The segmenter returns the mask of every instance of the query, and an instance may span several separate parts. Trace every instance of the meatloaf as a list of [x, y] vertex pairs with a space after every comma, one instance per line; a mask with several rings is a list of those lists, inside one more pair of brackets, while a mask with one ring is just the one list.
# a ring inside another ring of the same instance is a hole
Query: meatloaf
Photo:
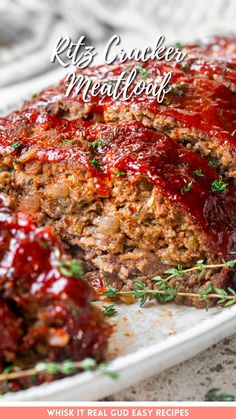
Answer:
[[[110, 97], [103, 96], [89, 97], [89, 102], [84, 102], [82, 95], [74, 92], [67, 97], [65, 79], [58, 85], [45, 90], [24, 104], [23, 108], [0, 120], [1, 186], [3, 191], [12, 197], [18, 210], [32, 214], [39, 225], [52, 224], [74, 254], [82, 259], [87, 279], [94, 285], [100, 286], [104, 281], [120, 288], [133, 287], [133, 281], [139, 278], [153, 286], [152, 276], [163, 272], [167, 267], [179, 265], [192, 266], [199, 258], [211, 263], [216, 263], [234, 258], [235, 245], [235, 188], [236, 166], [235, 154], [236, 112], [236, 98], [234, 93], [236, 41], [233, 37], [215, 38], [208, 43], [183, 46], [189, 53], [184, 62], [148, 61], [140, 66], [138, 80], [153, 81], [172, 71], [171, 90], [160, 105], [155, 98], [143, 94], [128, 100], [114, 100]], [[185, 290], [199, 291], [210, 277], [214, 285], [219, 287], [234, 286], [234, 271], [225, 269], [219, 272], [210, 270], [200, 283], [193, 274], [178, 285]], [[138, 64], [130, 63], [91, 67], [81, 72], [97, 80], [114, 82], [122, 70], [129, 71]]]
[[115, 83], [121, 72], [125, 71], [127, 76], [134, 67], [138, 70], [137, 82], [142, 81], [149, 83], [163, 78], [166, 73], [171, 72], [172, 78], [170, 83], [171, 89], [162, 103], [158, 103], [156, 97], [148, 96], [144, 94], [126, 100], [120, 99], [115, 100], [109, 96], [88, 96], [89, 102], [84, 102], [81, 90], [78, 95], [75, 88], [67, 98], [66, 93], [68, 83], [64, 80], [55, 86], [43, 91], [32, 100], [26, 103], [25, 107], [45, 108], [48, 113], [71, 120], [76, 119], [92, 119], [102, 122], [112, 122], [138, 120], [146, 126], [161, 132], [168, 133], [174, 141], [183, 143], [188, 149], [213, 160], [213, 164], [218, 165], [219, 172], [231, 178], [235, 183], [236, 171], [235, 144], [236, 132], [236, 97], [234, 93], [236, 84], [236, 39], [234, 35], [227, 37], [216, 37], [205, 43], [187, 45], [182, 47], [188, 54], [185, 60], [178, 64], [175, 60], [169, 62], [152, 60], [142, 63], [128, 62], [123, 64], [117, 63], [108, 66], [104, 65], [77, 71], [82, 74], [92, 79], [93, 81]]
[[[211, 263], [232, 258], [236, 242], [235, 229], [236, 225], [235, 208], [236, 189], [225, 179], [222, 183], [217, 172], [209, 164], [207, 160], [189, 150], [166, 135], [146, 128], [140, 122], [106, 124], [75, 120], [71, 121], [49, 114], [44, 110], [26, 109], [15, 113], [4, 119], [1, 131], [0, 143], [1, 161], [1, 184], [4, 192], [11, 196], [18, 210], [33, 215], [38, 224], [52, 224], [63, 239], [71, 245], [84, 262], [87, 277], [93, 284], [100, 280], [120, 287], [131, 287], [138, 277], [152, 285], [151, 276], [162, 272], [169, 266], [175, 266], [179, 263], [190, 266], [201, 258]], [[225, 286], [228, 271], [214, 277], [218, 285]], [[201, 287], [207, 279], [200, 283], [193, 279], [184, 286]], [[218, 190], [217, 185], [224, 186]]]
[[[61, 242], [56, 236], [51, 227], [37, 228], [33, 221], [26, 215], [14, 213], [10, 208], [5, 198], [1, 194], [0, 199], [0, 328], [1, 335], [0, 350], [0, 372], [10, 365], [19, 368], [28, 368], [40, 361], [52, 361], [61, 362], [68, 359], [78, 361], [90, 357], [100, 362], [104, 358], [108, 340], [111, 333], [111, 326], [105, 322], [102, 312], [90, 303], [95, 297], [95, 291], [80, 277], [82, 273], [80, 264], [65, 254]], [[9, 390], [16, 390], [32, 385], [29, 379], [8, 382], [1, 382], [0, 393]], [[52, 377], [40, 374], [33, 384], [39, 384], [46, 380], [52, 381]]]

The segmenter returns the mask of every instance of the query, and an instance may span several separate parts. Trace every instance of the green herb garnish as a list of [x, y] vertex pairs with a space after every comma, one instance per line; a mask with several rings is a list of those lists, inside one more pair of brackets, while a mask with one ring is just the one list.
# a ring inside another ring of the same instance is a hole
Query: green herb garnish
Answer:
[[74, 259], [70, 259], [72, 260], [61, 261], [59, 268], [60, 272], [64, 275], [68, 277], [72, 277], [79, 278], [84, 275], [84, 272], [81, 264], [78, 260]]
[[204, 177], [204, 175], [201, 169], [197, 169], [195, 170], [194, 170], [193, 174], [198, 177]]
[[11, 144], [11, 148], [14, 150], [15, 150], [20, 147], [21, 143], [22, 142], [20, 142], [16, 141], [18, 142], [14, 142]]
[[184, 46], [184, 44], [179, 41], [178, 40], [175, 44], [176, 48], [182, 49]]
[[61, 144], [62, 145], [73, 145], [74, 144], [74, 140], [70, 139], [66, 139], [62, 141]]
[[119, 176], [125, 176], [127, 173], [125, 171], [119, 170], [115, 173]]
[[198, 280], [202, 279], [208, 269], [231, 268], [236, 266], [236, 260], [229, 261], [218, 264], [204, 264], [204, 260], [199, 260], [194, 267], [188, 268], [185, 269], [182, 265], [178, 265], [177, 268], [169, 268], [164, 273], [167, 277], [156, 276], [152, 278], [155, 284], [153, 289], [149, 289], [145, 283], [141, 281], [136, 281], [134, 284], [134, 290], [127, 291], [119, 290], [116, 288], [108, 286], [106, 291], [102, 295], [117, 299], [118, 298], [127, 295], [139, 300], [142, 307], [146, 301], [156, 300], [163, 304], [173, 300], [176, 296], [198, 298], [200, 301], [204, 301], [208, 304], [212, 300], [216, 300], [217, 303], [225, 307], [236, 304], [236, 291], [229, 287], [225, 290], [220, 288], [214, 287], [212, 283], [208, 282], [205, 287], [200, 293], [179, 291], [178, 286], [174, 287], [169, 284], [170, 280], [176, 277], [180, 280], [188, 274], [196, 271]]
[[110, 317], [117, 314], [117, 311], [114, 304], [110, 304], [112, 305], [104, 306], [103, 307], [103, 311], [106, 316]]
[[190, 67], [188, 63], [182, 63], [182, 69], [186, 70], [190, 68], [188, 67]]
[[91, 147], [95, 150], [96, 150], [101, 146], [102, 142], [99, 138], [98, 140], [97, 140], [93, 142], [87, 142], [87, 146]]
[[230, 402], [235, 401], [235, 396], [233, 395], [222, 393], [218, 393], [220, 389], [214, 388], [208, 391], [205, 396], [205, 401], [217, 401]]
[[166, 97], [164, 99], [165, 106], [166, 104], [167, 106], [171, 104], [172, 102], [170, 98]]
[[208, 165], [213, 168], [216, 169], [219, 165], [218, 161], [214, 159], [210, 159], [212, 160], [209, 160]]
[[61, 363], [53, 362], [41, 362], [37, 364], [32, 368], [25, 370], [19, 370], [18, 368], [14, 371], [15, 366], [11, 366], [9, 370], [5, 369], [1, 375], [0, 373], [0, 381], [5, 381], [19, 379], [26, 377], [34, 377], [38, 374], [55, 375], [59, 374], [70, 375], [75, 373], [80, 370], [89, 371], [98, 371], [100, 374], [108, 376], [113, 379], [118, 379], [118, 373], [109, 369], [109, 365], [106, 362], [98, 364], [93, 358], [86, 358], [81, 361], [75, 361], [68, 359]]
[[147, 77], [149, 75], [149, 71], [147, 69], [143, 68], [140, 72], [141, 77]]
[[184, 92], [182, 88], [181, 90], [181, 85], [176, 85], [178, 84], [174, 85], [171, 88], [170, 93], [171, 93], [175, 95], [180, 97], [184, 95]]
[[221, 193], [226, 191], [227, 189], [227, 184], [222, 181], [222, 175], [221, 177], [220, 175], [219, 180], [216, 180], [212, 182], [211, 189], [214, 192], [221, 192]]
[[104, 296], [108, 296], [110, 298], [114, 298], [116, 295], [118, 291], [117, 289], [108, 285], [107, 288], [108, 289], [104, 292], [103, 293]]
[[99, 169], [103, 170], [104, 169], [103, 167], [98, 160], [94, 157], [91, 161], [91, 164], [94, 169]]
[[190, 181], [188, 184], [183, 187], [183, 192], [186, 193], [190, 191], [192, 189], [193, 181]]
[[118, 379], [119, 376], [117, 372], [113, 371], [110, 370], [108, 364], [105, 362], [99, 364], [97, 369], [98, 369], [99, 372], [103, 375], [105, 375], [111, 378], [112, 379]]

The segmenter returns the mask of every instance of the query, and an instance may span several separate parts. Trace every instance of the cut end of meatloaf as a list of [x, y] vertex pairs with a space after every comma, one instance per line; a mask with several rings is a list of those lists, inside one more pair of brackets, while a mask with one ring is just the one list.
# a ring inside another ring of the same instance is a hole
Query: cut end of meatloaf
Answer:
[[[189, 151], [182, 145], [174, 142], [167, 136], [148, 129], [139, 123], [107, 124], [72, 121], [50, 115], [43, 110], [29, 110], [13, 114], [6, 118], [0, 137], [2, 189], [14, 199], [17, 210], [33, 215], [39, 224], [52, 224], [63, 239], [73, 246], [77, 246], [79, 254], [87, 271], [86, 277], [94, 284], [100, 278], [107, 283], [111, 283], [119, 288], [126, 287], [132, 288], [133, 282], [138, 277], [151, 284], [151, 276], [161, 274], [169, 266], [175, 266], [180, 263], [190, 267], [200, 259], [204, 259], [210, 263], [232, 258], [235, 250], [235, 206], [236, 190], [227, 182], [222, 182], [214, 169], [210, 167], [207, 160]], [[185, 287], [201, 287], [203, 283], [197, 283], [194, 277]], [[17, 138], [17, 147], [12, 142], [12, 138]], [[225, 272], [220, 283], [225, 284]]]
[[[106, 323], [102, 312], [90, 303], [96, 296], [94, 291], [85, 280], [81, 279], [82, 272], [78, 261], [75, 270], [75, 261], [65, 254], [61, 242], [50, 227], [37, 228], [34, 222], [26, 215], [14, 213], [1, 195], [0, 200], [0, 328], [1, 335], [0, 350], [0, 372], [11, 365], [26, 369], [32, 367], [39, 361], [50, 362], [62, 362], [66, 360], [80, 361], [87, 357], [92, 358], [98, 362], [104, 359], [110, 334], [112, 330], [111, 326]], [[12, 381], [10, 385], [17, 389], [25, 388], [31, 385], [30, 378]], [[44, 375], [37, 376], [34, 386], [48, 380], [52, 381], [53, 377], [48, 377]], [[0, 393], [10, 390], [7, 381], [0, 384]]]

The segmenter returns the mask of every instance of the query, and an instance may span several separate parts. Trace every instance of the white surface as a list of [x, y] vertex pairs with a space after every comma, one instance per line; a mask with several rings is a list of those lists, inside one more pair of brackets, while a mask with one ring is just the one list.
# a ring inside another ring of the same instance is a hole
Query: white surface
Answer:
[[153, 43], [159, 36], [164, 34], [169, 42], [196, 39], [214, 33], [235, 31], [236, 9], [235, 0], [197, 0], [178, 0], [178, 5], [175, 0], [34, 0], [1, 0], [0, 5], [0, 86], [9, 86], [46, 73], [54, 69], [49, 60], [53, 46], [60, 35], [70, 35], [75, 42], [83, 33], [95, 46], [102, 47], [111, 35], [115, 33], [120, 34], [126, 49], [133, 47], [143, 47]]
[[193, 308], [179, 307], [173, 305], [165, 306], [152, 305], [141, 309], [136, 304], [129, 306], [120, 305], [117, 329], [111, 340], [109, 354], [111, 358], [116, 357], [111, 363], [111, 368], [119, 372], [119, 378], [114, 380], [96, 373], [83, 373], [24, 391], [13, 394], [8, 394], [1, 397], [1, 401], [79, 401], [96, 400], [122, 390], [127, 387], [154, 374], [179, 363], [196, 354], [236, 331], [236, 306], [226, 309], [212, 309], [207, 312], [203, 310], [198, 310]]
[[218, 394], [228, 394], [236, 396], [236, 334], [233, 337], [224, 339], [206, 350], [191, 358], [181, 363], [162, 372], [156, 374], [151, 377], [113, 394], [105, 399], [107, 401], [128, 401], [132, 402], [143, 401], [151, 402], [188, 401], [194, 402], [199, 401], [204, 401], [207, 393], [211, 388], [218, 388]]

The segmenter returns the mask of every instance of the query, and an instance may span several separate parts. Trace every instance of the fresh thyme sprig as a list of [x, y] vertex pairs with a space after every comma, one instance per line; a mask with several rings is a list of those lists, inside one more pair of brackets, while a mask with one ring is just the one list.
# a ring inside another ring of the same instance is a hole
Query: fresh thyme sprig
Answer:
[[225, 267], [228, 268], [232, 268], [236, 266], [236, 258], [235, 260], [231, 260], [226, 262], [222, 260], [222, 263], [216, 264], [205, 264], [203, 260], [199, 260], [197, 261], [195, 266], [188, 268], [184, 269], [184, 268], [181, 264], [177, 265], [177, 268], [171, 268], [163, 272], [165, 274], [169, 275], [165, 278], [158, 276], [153, 277], [153, 280], [159, 284], [160, 286], [162, 282], [167, 282], [174, 277], [183, 277], [185, 274], [196, 271], [199, 272], [198, 276], [198, 280], [202, 279], [207, 269], [217, 269]]
[[208, 301], [212, 299], [217, 300], [217, 304], [223, 305], [224, 307], [232, 305], [236, 303], [236, 293], [233, 289], [229, 288], [226, 291], [220, 288], [212, 288], [212, 292], [209, 292], [209, 288], [205, 289], [201, 293], [187, 292], [178, 291], [175, 287], [167, 286], [164, 288], [160, 288], [148, 289], [144, 283], [141, 290], [141, 281], [138, 281], [139, 285], [135, 284], [135, 289], [132, 291], [124, 291], [112, 288], [112, 292], [109, 287], [102, 295], [107, 296], [110, 298], [118, 298], [127, 295], [139, 300], [140, 302], [140, 306], [143, 306], [146, 301], [156, 300], [162, 303], [166, 303], [173, 300], [176, 296], [184, 297], [188, 297], [197, 298], [201, 301]]
[[6, 368], [0, 376], [0, 381], [6, 381], [18, 379], [35, 376], [38, 374], [53, 375], [61, 374], [66, 375], [70, 375], [75, 373], [79, 370], [88, 371], [97, 371], [104, 375], [108, 376], [113, 379], [118, 379], [118, 373], [114, 371], [110, 370], [108, 364], [105, 362], [99, 364], [92, 358], [85, 358], [84, 360], [77, 362], [70, 360], [66, 360], [61, 363], [51, 362], [47, 363], [42, 362], [37, 364], [32, 368], [25, 370], [20, 370], [16, 369], [14, 372], [14, 366]]
[[163, 278], [159, 276], [154, 276], [153, 279], [156, 282], [160, 284], [162, 281], [167, 282], [169, 282], [171, 278], [177, 277], [181, 278], [182, 277], [187, 273], [196, 271], [199, 272], [198, 279], [199, 280], [203, 278], [207, 269], [231, 268], [233, 268], [236, 266], [236, 259], [234, 260], [230, 260], [226, 262], [222, 260], [222, 263], [212, 264], [205, 264], [203, 260], [197, 260], [196, 265], [189, 268], [184, 269], [182, 265], [177, 265], [177, 268], [173, 268], [167, 269], [164, 273], [169, 275], [165, 278]]
[[217, 300], [217, 303], [226, 307], [236, 303], [236, 291], [229, 287], [227, 290], [215, 287], [209, 282], [204, 290], [199, 293], [179, 291], [178, 288], [169, 285], [170, 280], [174, 278], [183, 278], [188, 273], [196, 271], [198, 275], [197, 279], [200, 281], [203, 277], [207, 269], [217, 269], [225, 267], [232, 268], [236, 266], [236, 260], [233, 260], [216, 264], [204, 264], [204, 260], [199, 260], [194, 267], [184, 269], [181, 264], [176, 267], [178, 268], [171, 268], [163, 272], [167, 275], [164, 279], [160, 276], [156, 276], [153, 278], [155, 284], [153, 289], [149, 289], [143, 281], [136, 281], [134, 290], [119, 290], [113, 287], [108, 286], [106, 291], [102, 295], [112, 299], [124, 296], [130, 296], [140, 301], [142, 307], [147, 300], [156, 300], [162, 303], [166, 303], [172, 300], [177, 296], [198, 298], [201, 301]]
[[231, 402], [235, 401], [235, 396], [231, 394], [219, 393], [219, 389], [215, 388], [213, 388], [208, 391], [205, 396], [205, 401], [216, 401]]

